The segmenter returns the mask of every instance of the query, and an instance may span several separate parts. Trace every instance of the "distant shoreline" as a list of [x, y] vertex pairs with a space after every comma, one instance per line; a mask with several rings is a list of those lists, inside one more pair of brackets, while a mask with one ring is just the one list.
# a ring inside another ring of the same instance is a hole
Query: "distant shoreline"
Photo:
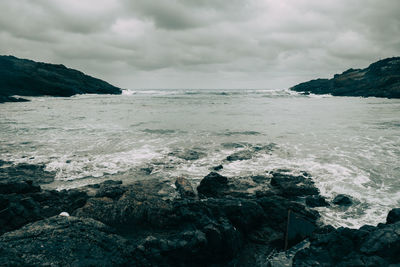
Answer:
[[318, 79], [298, 84], [290, 88], [290, 90], [306, 93], [321, 94], [330, 94], [334, 96], [350, 96], [373, 97], [396, 98], [400, 98], [400, 57], [392, 57], [375, 62], [365, 69], [350, 69], [340, 74], [335, 74], [332, 79]]

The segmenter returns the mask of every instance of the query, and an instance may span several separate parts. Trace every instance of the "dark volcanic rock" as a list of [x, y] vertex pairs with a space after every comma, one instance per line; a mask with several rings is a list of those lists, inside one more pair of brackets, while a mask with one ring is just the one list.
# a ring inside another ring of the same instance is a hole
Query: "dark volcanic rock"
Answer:
[[351, 199], [351, 197], [346, 195], [340, 194], [338, 195], [333, 199], [332, 203], [336, 205], [344, 206], [348, 206], [352, 204], [354, 202]]
[[309, 219], [296, 213], [289, 210], [288, 215], [287, 229], [285, 239], [285, 248], [289, 248], [298, 243], [302, 241], [308, 237], [314, 232], [316, 228], [315, 221]]
[[45, 165], [37, 165], [22, 163], [18, 164], [9, 166], [4, 166], [0, 167], [0, 181], [5, 181], [6, 183], [13, 182], [19, 182], [27, 180], [30, 180], [38, 184], [49, 183], [53, 181], [55, 177], [55, 172], [50, 172], [45, 170]]
[[319, 195], [319, 190], [315, 187], [314, 183], [311, 178], [305, 175], [296, 176], [287, 174], [283, 172], [273, 172], [272, 174], [271, 185], [277, 189], [281, 195], [288, 197], [293, 197], [313, 195]]
[[177, 151], [169, 153], [169, 155], [175, 156], [182, 159], [190, 161], [192, 160], [196, 160], [206, 156], [206, 153], [197, 150], [191, 149], [186, 149], [188, 150]]
[[43, 95], [68, 97], [77, 94], [91, 93], [94, 94], [121, 94], [121, 89], [113, 86], [99, 79], [86, 75], [79, 71], [67, 68], [63, 65], [47, 64], [24, 59], [20, 59], [12, 56], [0, 56], [0, 102], [17, 101], [20, 99], [10, 97], [14, 95], [27, 96], [43, 96]]
[[336, 229], [332, 228], [327, 231], [321, 230], [310, 237], [310, 247], [298, 252], [294, 258], [293, 262], [293, 266], [369, 266], [389, 266], [389, 264], [400, 264], [400, 222], [397, 223], [385, 225], [381, 223], [378, 227], [368, 226], [364, 226], [359, 229], [340, 228]]
[[392, 209], [388, 214], [386, 221], [387, 224], [390, 224], [395, 223], [400, 221], [400, 208], [394, 208], [396, 209]]
[[[6, 265], [45, 264], [52, 260], [56, 264], [63, 264], [68, 257], [72, 257], [70, 262], [77, 265], [87, 265], [84, 256], [75, 258], [74, 251], [77, 245], [76, 232], [82, 231], [82, 242], [86, 242], [78, 252], [86, 256], [88, 246], [93, 246], [93, 255], [87, 257], [89, 264], [96, 265], [97, 255], [104, 254], [106, 261], [113, 261], [111, 265], [126, 264], [126, 258], [130, 260], [128, 265], [139, 266], [243, 266], [254, 265], [255, 258], [261, 267], [265, 265], [267, 255], [274, 250], [283, 249], [289, 209], [296, 215], [295, 226], [303, 224], [298, 217], [314, 226], [319, 216], [317, 212], [308, 209], [302, 205], [282, 196], [277, 195], [269, 189], [270, 178], [266, 176], [247, 177], [244, 182], [237, 181], [238, 185], [224, 177], [212, 172], [201, 181], [199, 193], [203, 192], [201, 199], [191, 197], [177, 198], [177, 193], [169, 181], [145, 179], [125, 186], [119, 181], [107, 181], [101, 184], [88, 186], [75, 190], [30, 192], [22, 194], [0, 194], [0, 209], [7, 216], [0, 216], [0, 229], [7, 232], [28, 223], [50, 217], [63, 211], [82, 218], [69, 217], [87, 226], [85, 217], [93, 219], [115, 228], [118, 234], [129, 241], [125, 243], [129, 256], [120, 250], [119, 243], [114, 241], [121, 238], [110, 233], [105, 237], [94, 223], [92, 231], [72, 223], [70, 228], [64, 228], [64, 221], [61, 222], [62, 227], [58, 227], [58, 219], [49, 223], [52, 218], [37, 222], [35, 228], [43, 228], [42, 232], [32, 237], [28, 237], [22, 242], [19, 234], [15, 241], [0, 241], [0, 254], [5, 253], [0, 262]], [[36, 240], [40, 240], [44, 246], [58, 246], [65, 254], [43, 259], [47, 253], [55, 253], [51, 247], [48, 252], [32, 250]], [[304, 234], [295, 227], [289, 227], [294, 234], [289, 243], [294, 243], [310, 234]], [[185, 192], [192, 192], [187, 186], [187, 180], [179, 179], [176, 186]], [[15, 255], [29, 255], [36, 259], [28, 261]], [[31, 224], [21, 229], [29, 235]], [[47, 236], [48, 231], [55, 231], [54, 238]], [[119, 250], [115, 257], [110, 256], [113, 250]], [[257, 191], [250, 189], [246, 186], [249, 182]], [[42, 241], [42, 234], [49, 240]], [[64, 247], [56, 242], [65, 242]], [[99, 250], [99, 246], [104, 247], [105, 251]], [[86, 233], [92, 237], [86, 238]], [[34, 239], [32, 246], [28, 245]], [[101, 237], [102, 242], [96, 240]], [[213, 196], [207, 199], [206, 195]], [[5, 234], [9, 235], [18, 231]]]
[[18, 194], [22, 194], [38, 192], [41, 191], [40, 186], [34, 185], [32, 181], [28, 180], [28, 181], [8, 182], [0, 181], [0, 194], [11, 194], [15, 193]]
[[358, 96], [367, 97], [371, 96], [393, 98], [400, 98], [400, 57], [392, 57], [374, 63], [364, 69], [349, 69], [341, 74], [337, 74], [331, 79], [319, 79], [299, 84], [291, 88], [291, 90], [302, 92], [318, 94], [331, 94], [335, 96]]
[[309, 196], [306, 198], [306, 202], [307, 206], [312, 207], [320, 207], [329, 206], [329, 204], [324, 197], [323, 197], [319, 195], [315, 195], [313, 196]]
[[198, 193], [203, 196], [210, 197], [214, 197], [220, 195], [222, 190], [226, 188], [227, 188], [228, 180], [226, 177], [214, 172], [211, 172], [205, 177], [203, 179], [200, 183], [200, 184], [197, 188]]
[[65, 211], [69, 213], [82, 206], [85, 204], [88, 197], [86, 193], [78, 190], [49, 191], [43, 191], [37, 186], [33, 185], [29, 182], [23, 182], [7, 184], [3, 182], [0, 186], [2, 193], [0, 196], [0, 234], [9, 231], [14, 230], [28, 223], [59, 214], [61, 212]]
[[9, 102], [29, 102], [29, 100], [19, 97], [7, 96], [0, 95], [0, 103]]
[[176, 186], [178, 191], [183, 198], [186, 197], [195, 197], [196, 195], [193, 188], [188, 180], [182, 177], [178, 177], [176, 181], [175, 182], [175, 186]]
[[122, 182], [120, 181], [116, 181], [108, 180], [99, 185], [99, 187], [95, 195], [95, 197], [100, 198], [105, 197], [113, 199], [118, 199], [125, 193], [126, 189], [124, 186], [121, 186]]
[[244, 160], [248, 160], [252, 158], [254, 152], [247, 150], [244, 150], [236, 152], [231, 155], [229, 155], [226, 159], [226, 160], [231, 162], [233, 161]]
[[219, 164], [221, 165], [218, 165], [212, 168], [214, 171], [218, 171], [222, 169], [223, 169], [223, 165]]
[[127, 240], [117, 235], [107, 226], [97, 221], [87, 218], [66, 217], [62, 216], [56, 216], [27, 225], [18, 230], [4, 234], [0, 238], [0, 265], [3, 266], [72, 266], [109, 266], [134, 265], [131, 256], [134, 249]]

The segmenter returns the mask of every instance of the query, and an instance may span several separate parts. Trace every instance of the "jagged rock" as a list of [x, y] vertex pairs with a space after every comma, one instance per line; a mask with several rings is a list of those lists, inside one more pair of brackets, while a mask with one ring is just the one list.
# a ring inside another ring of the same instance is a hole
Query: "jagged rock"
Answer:
[[234, 148], [243, 148], [247, 146], [248, 145], [250, 144], [244, 143], [235, 143], [231, 142], [233, 143], [222, 143], [221, 145], [225, 148], [231, 149]]
[[370, 232], [370, 233], [365, 239], [360, 248], [360, 251], [368, 255], [377, 255], [384, 258], [388, 258], [391, 263], [400, 263], [400, 222], [382, 226], [375, 230]]
[[132, 265], [132, 260], [131, 255], [133, 251], [133, 246], [125, 239], [115, 234], [112, 229], [101, 223], [92, 219], [60, 216], [56, 216], [47, 219], [29, 224], [18, 230], [0, 236], [0, 266], [7, 266], [17, 265], [42, 266], [93, 266]]
[[113, 199], [108, 197], [94, 197], [89, 199], [84, 206], [73, 212], [73, 216], [85, 217], [89, 217], [103, 222], [109, 225], [116, 226], [133, 224], [142, 225], [163, 225], [168, 219], [167, 215], [171, 209], [171, 204], [168, 200], [172, 198], [176, 194], [174, 189], [168, 184], [162, 181], [153, 179], [138, 181], [125, 187], [125, 191], [121, 197]]
[[197, 150], [191, 149], [187, 149], [182, 151], [177, 151], [169, 153], [169, 155], [178, 157], [179, 158], [190, 161], [199, 159], [206, 156], [206, 153]]
[[69, 213], [85, 204], [88, 197], [87, 194], [79, 190], [71, 190], [55, 191], [41, 190], [39, 186], [35, 186], [29, 183], [22, 182], [17, 184], [12, 181], [8, 187], [7, 183], [3, 182], [2, 187], [6, 192], [6, 194], [0, 194], [0, 234], [9, 231], [14, 230], [28, 223], [59, 214], [60, 212], [67, 211]]
[[287, 229], [285, 239], [285, 248], [289, 248], [298, 243], [302, 241], [308, 237], [314, 232], [316, 228], [315, 221], [310, 220], [305, 217], [304, 217], [289, 210], [288, 215]]
[[127, 189], [123, 186], [121, 186], [122, 182], [120, 181], [114, 181], [110, 180], [102, 183], [97, 191], [95, 195], [95, 197], [99, 198], [106, 197], [113, 199], [119, 199]]
[[301, 175], [299, 176], [290, 175], [283, 172], [272, 172], [271, 185], [278, 190], [280, 194], [286, 197], [296, 197], [301, 196], [318, 195], [320, 191], [315, 187], [314, 183], [310, 177]]
[[386, 221], [387, 224], [390, 224], [395, 223], [400, 221], [400, 208], [394, 208], [396, 209], [392, 209], [388, 214]]
[[324, 197], [323, 197], [319, 195], [315, 195], [313, 196], [309, 196], [306, 198], [306, 202], [307, 206], [312, 207], [320, 207], [329, 206], [329, 204]]
[[7, 182], [0, 182], [0, 194], [14, 194], [12, 193], [21, 194], [32, 193], [36, 192], [40, 192], [41, 189], [40, 186], [34, 185], [32, 181], [28, 180], [27, 181]]
[[32, 181], [37, 184], [41, 184], [53, 182], [55, 177], [55, 172], [50, 172], [45, 170], [45, 165], [37, 165], [22, 163], [19, 164], [13, 165], [0, 168], [0, 181], [4, 181], [5, 183], [18, 182], [22, 182], [28, 180]]
[[227, 188], [228, 181], [227, 177], [226, 177], [214, 172], [211, 172], [205, 177], [201, 180], [200, 184], [197, 188], [198, 193], [203, 196], [211, 197], [220, 195], [222, 190]]
[[253, 154], [254, 152], [247, 150], [241, 150], [243, 151], [239, 151], [232, 154], [227, 157], [226, 160], [232, 162], [232, 161], [247, 160], [251, 159], [253, 156]]
[[195, 197], [196, 195], [190, 183], [187, 179], [182, 177], [178, 177], [175, 182], [175, 186], [176, 186], [178, 191], [183, 198], [186, 197]]
[[354, 202], [351, 199], [351, 197], [346, 195], [340, 194], [338, 195], [333, 199], [332, 203], [336, 205], [344, 206], [348, 206], [352, 204]]
[[298, 252], [293, 259], [293, 267], [304, 266], [387, 266], [400, 263], [400, 222], [390, 224], [381, 224], [377, 227], [371, 226], [364, 226], [359, 229], [340, 228], [336, 229], [332, 228], [317, 231], [310, 238], [310, 247]]
[[218, 165], [212, 168], [214, 171], [218, 171], [222, 169], [223, 169], [223, 165], [219, 164], [221, 165]]
[[19, 97], [8, 96], [4, 96], [0, 95], [0, 103], [9, 102], [29, 102], [29, 100]]

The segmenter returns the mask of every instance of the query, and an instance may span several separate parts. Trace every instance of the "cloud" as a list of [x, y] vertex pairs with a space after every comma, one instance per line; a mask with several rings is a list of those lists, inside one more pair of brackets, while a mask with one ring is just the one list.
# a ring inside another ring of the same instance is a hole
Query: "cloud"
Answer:
[[324, 1], [312, 0], [283, 1], [267, 0], [161, 0], [157, 1], [135, 0], [18, 0], [1, 0], [0, 5], [0, 53], [67, 65], [126, 88], [218, 88], [287, 88], [299, 82], [318, 77], [327, 77], [351, 67], [364, 67], [376, 60], [386, 57], [400, 55], [400, 1], [394, 0], [379, 1], [375, 0], [328, 0]]

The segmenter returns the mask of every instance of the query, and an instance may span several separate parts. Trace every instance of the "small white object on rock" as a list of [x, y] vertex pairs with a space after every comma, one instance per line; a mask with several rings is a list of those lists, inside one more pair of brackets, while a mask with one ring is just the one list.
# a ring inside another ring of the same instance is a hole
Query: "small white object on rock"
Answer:
[[69, 213], [65, 212], [61, 212], [59, 215], [59, 216], [63, 216], [68, 217], [70, 216]]

